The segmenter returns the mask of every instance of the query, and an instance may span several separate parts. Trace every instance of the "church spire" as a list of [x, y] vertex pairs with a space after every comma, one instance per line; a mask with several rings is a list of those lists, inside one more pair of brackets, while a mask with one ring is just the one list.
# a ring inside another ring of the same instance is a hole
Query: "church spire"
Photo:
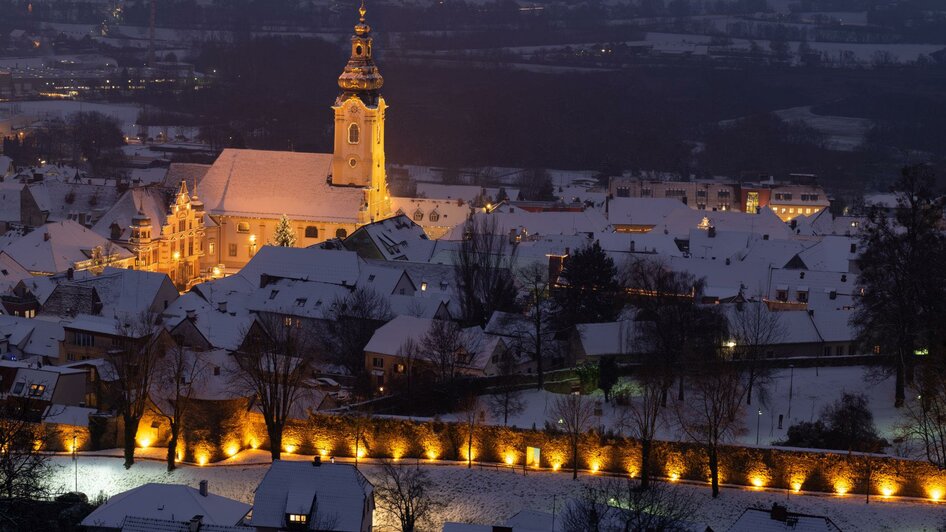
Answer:
[[358, 12], [359, 12], [359, 22], [354, 27], [354, 33], [351, 38], [351, 55], [349, 60], [338, 80], [338, 84], [343, 92], [339, 95], [338, 104], [352, 97], [358, 97], [367, 105], [377, 105], [379, 91], [383, 84], [383, 79], [373, 60], [371, 29], [364, 19], [367, 11], [363, 0]]

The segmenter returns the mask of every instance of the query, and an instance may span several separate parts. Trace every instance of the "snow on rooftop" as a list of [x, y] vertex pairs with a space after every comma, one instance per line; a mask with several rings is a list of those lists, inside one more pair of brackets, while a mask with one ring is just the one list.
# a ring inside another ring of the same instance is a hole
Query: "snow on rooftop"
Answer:
[[121, 528], [123, 522], [127, 516], [172, 520], [187, 519], [197, 515], [202, 515], [204, 524], [233, 525], [239, 523], [250, 510], [250, 505], [214, 494], [212, 483], [207, 496], [202, 496], [196, 488], [177, 484], [148, 483], [113, 496], [106, 503], [95, 510], [82, 521], [81, 525], [87, 527]]
[[359, 274], [359, 258], [355, 252], [340, 250], [328, 250], [317, 248], [296, 248], [276, 246], [263, 246], [238, 274], [255, 286], [260, 286], [261, 275], [353, 286], [356, 282]]
[[326, 463], [318, 467], [306, 462], [292, 462], [278, 460], [273, 463], [257, 488], [253, 504], [251, 523], [254, 527], [277, 528], [286, 528], [286, 515], [292, 513], [309, 514], [317, 508], [313, 521], [319, 518], [329, 520], [334, 517], [335, 523], [331, 530], [348, 531], [361, 531], [366, 512], [371, 512], [369, 501], [372, 497], [373, 487], [361, 473], [351, 465]]
[[90, 259], [92, 250], [97, 247], [112, 252], [115, 261], [134, 257], [129, 250], [113, 245], [105, 238], [71, 220], [45, 224], [10, 244], [3, 251], [30, 272], [54, 273], [62, 272]]
[[296, 152], [225, 149], [200, 181], [199, 196], [204, 202], [208, 211], [214, 214], [238, 216], [267, 216], [278, 220], [283, 214], [292, 219], [348, 223], [357, 223], [357, 215], [365, 200], [363, 189], [355, 187], [332, 186], [327, 181], [331, 171], [332, 155]]

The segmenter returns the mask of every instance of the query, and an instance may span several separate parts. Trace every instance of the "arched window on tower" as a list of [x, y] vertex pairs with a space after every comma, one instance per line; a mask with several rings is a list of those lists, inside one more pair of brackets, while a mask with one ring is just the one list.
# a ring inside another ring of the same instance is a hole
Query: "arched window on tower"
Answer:
[[360, 129], [358, 124], [353, 123], [349, 125], [348, 136], [348, 142], [351, 144], [358, 144], [360, 139]]

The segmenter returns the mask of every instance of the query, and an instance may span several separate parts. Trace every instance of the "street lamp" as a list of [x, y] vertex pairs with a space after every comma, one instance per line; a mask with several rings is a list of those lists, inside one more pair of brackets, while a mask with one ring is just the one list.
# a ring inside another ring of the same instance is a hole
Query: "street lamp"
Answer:
[[789, 393], [788, 416], [788, 420], [791, 424], [791, 407], [793, 395], [793, 381], [794, 365], [790, 363], [790, 386]]
[[759, 445], [760, 441], [760, 430], [761, 420], [762, 410], [760, 409], [758, 410], [757, 423], [757, 432], [756, 445]]

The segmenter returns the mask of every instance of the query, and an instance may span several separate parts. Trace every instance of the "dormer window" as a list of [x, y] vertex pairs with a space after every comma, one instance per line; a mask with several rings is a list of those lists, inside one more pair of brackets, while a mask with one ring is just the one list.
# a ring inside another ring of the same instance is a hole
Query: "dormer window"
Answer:
[[438, 221], [440, 216], [438, 212], [435, 211], [429, 214], [429, 221], [432, 222], [436, 222]]
[[358, 144], [360, 140], [360, 129], [357, 123], [353, 123], [349, 125], [348, 134], [348, 140], [349, 144]]
[[46, 386], [41, 384], [31, 384], [30, 387], [29, 395], [33, 397], [37, 397], [42, 396], [45, 391]]
[[290, 525], [297, 526], [303, 526], [307, 524], [308, 520], [308, 516], [304, 514], [287, 514], [287, 520]]
[[423, 221], [424, 215], [424, 213], [419, 209], [414, 212], [413, 216], [413, 220], [416, 221]]

